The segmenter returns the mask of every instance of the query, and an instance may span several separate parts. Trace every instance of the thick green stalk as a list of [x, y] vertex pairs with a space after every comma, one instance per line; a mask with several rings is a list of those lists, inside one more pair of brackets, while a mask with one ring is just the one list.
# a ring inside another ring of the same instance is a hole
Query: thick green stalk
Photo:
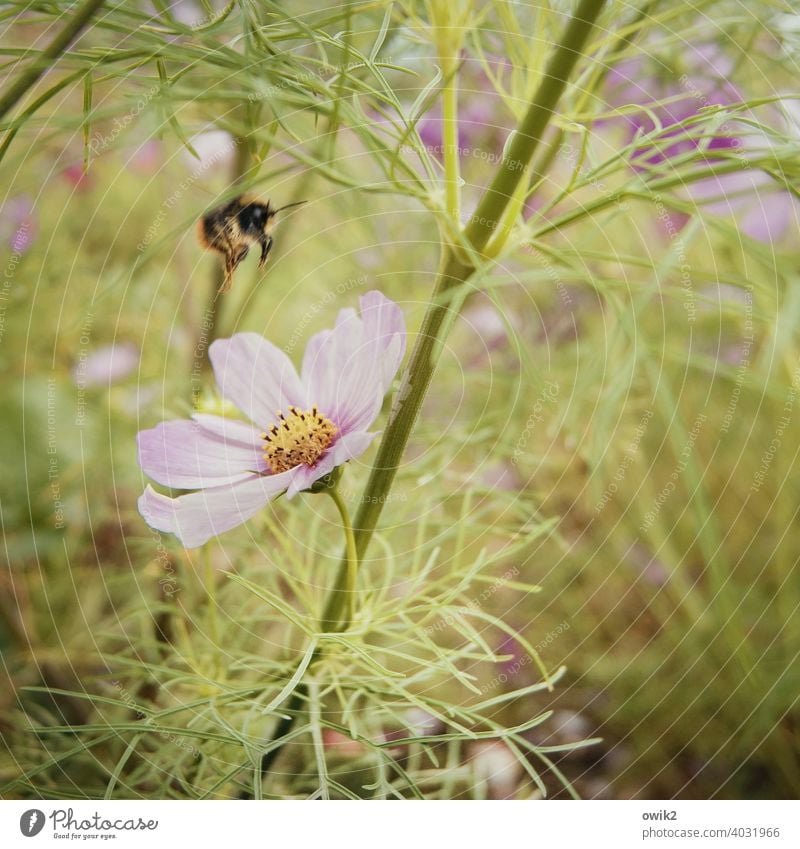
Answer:
[[[442, 299], [448, 291], [464, 283], [475, 270], [475, 266], [458, 249], [451, 247], [447, 252], [408, 364], [405, 370], [389, 422], [381, 441], [376, 459], [354, 525], [357, 554], [362, 559], [369, 543], [436, 367], [433, 357], [450, 307]], [[582, 0], [546, 68], [542, 81], [528, 110], [516, 132], [492, 183], [483, 196], [464, 233], [465, 239], [475, 251], [480, 252], [486, 247], [523, 175], [530, 175], [529, 165], [606, 0]], [[344, 609], [348, 562], [344, 559], [323, 615], [323, 623], [327, 630], [336, 630], [338, 611]]]
[[[442, 298], [450, 290], [464, 283], [476, 269], [455, 247], [447, 251], [425, 316], [407, 367], [365, 491], [365, 495], [353, 526], [353, 538], [348, 540], [348, 549], [341, 565], [336, 584], [327, 601], [320, 625], [322, 632], [341, 631], [348, 623], [349, 577], [352, 573], [353, 553], [358, 562], [362, 559], [380, 514], [383, 501], [392, 484], [411, 432], [435, 371], [434, 351], [442, 334], [449, 308]], [[542, 83], [491, 186], [484, 196], [465, 234], [474, 250], [480, 251], [486, 246], [519, 182], [525, 174], [574, 66], [581, 54], [592, 28], [606, 0], [582, 0], [546, 70]], [[286, 707], [287, 716], [278, 725], [272, 740], [280, 740], [291, 729], [297, 712], [302, 709], [304, 691], [300, 685]], [[261, 776], [268, 773], [283, 746], [271, 750], [261, 761]]]
[[450, 58], [447, 65], [442, 61], [446, 68], [446, 80], [443, 96], [443, 153], [445, 172], [445, 180], [446, 202], [448, 214], [455, 220], [459, 220], [460, 212], [460, 204], [461, 184], [459, 158], [458, 106], [457, 58]]
[[0, 120], [4, 117], [39, 79], [42, 75], [67, 48], [74, 39], [84, 28], [103, 4], [104, 0], [85, 0], [61, 30], [36, 59], [18, 77], [0, 98]]

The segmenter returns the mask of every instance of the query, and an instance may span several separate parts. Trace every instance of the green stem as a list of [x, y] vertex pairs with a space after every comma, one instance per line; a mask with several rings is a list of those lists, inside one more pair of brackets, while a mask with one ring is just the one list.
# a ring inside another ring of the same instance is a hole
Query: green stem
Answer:
[[344, 500], [336, 487], [326, 490], [336, 505], [340, 515], [345, 535], [346, 543], [345, 561], [346, 567], [346, 580], [344, 593], [339, 593], [333, 614], [321, 623], [323, 631], [328, 630], [326, 626], [332, 620], [338, 622], [343, 610], [344, 614], [341, 623], [341, 630], [345, 629], [352, 620], [354, 611], [357, 586], [357, 578], [359, 566], [359, 559], [351, 520]]
[[84, 28], [103, 4], [104, 0], [84, 0], [75, 13], [55, 37], [32, 63], [29, 67], [25, 69], [0, 98], [0, 120], [4, 117], [39, 79], [42, 75], [67, 48], [73, 40]]
[[446, 81], [443, 94], [443, 153], [445, 173], [445, 184], [447, 212], [454, 221], [460, 221], [460, 180], [458, 130], [458, 98], [457, 75], [457, 57], [441, 57], [446, 69]]
[[[407, 367], [365, 491], [365, 496], [347, 539], [346, 551], [335, 585], [324, 608], [320, 628], [325, 632], [342, 631], [350, 621], [347, 609], [354, 575], [353, 565], [362, 559], [380, 514], [382, 505], [395, 477], [399, 463], [435, 370], [434, 352], [438, 344], [449, 309], [443, 296], [452, 289], [464, 283], [475, 270], [475, 266], [460, 257], [460, 252], [451, 247], [444, 256], [437, 282]], [[480, 252], [487, 244], [530, 162], [574, 66], [581, 54], [592, 28], [606, 0], [582, 0], [546, 70], [540, 87], [491, 186], [485, 194], [465, 235], [474, 249]], [[273, 740], [279, 740], [289, 732], [304, 702], [304, 692], [301, 684], [293, 694], [286, 708], [286, 716], [277, 726]], [[282, 749], [282, 744], [263, 757], [260, 765], [262, 777], [268, 772]]]
[[[435, 370], [434, 354], [450, 308], [444, 296], [451, 290], [465, 283], [475, 270], [475, 265], [452, 246], [443, 257], [442, 267], [400, 386], [388, 425], [384, 433], [362, 502], [354, 523], [355, 544], [358, 557], [363, 557], [394, 479], [403, 453]], [[531, 161], [606, 0], [582, 0], [547, 66], [537, 92], [512, 141], [493, 181], [484, 194], [464, 234], [465, 240], [478, 254], [486, 247], [521, 179], [528, 174]], [[347, 578], [348, 565], [346, 558], [340, 567], [336, 586], [329, 598], [323, 614], [323, 625], [326, 630], [336, 630]]]
[[[359, 562], [352, 524], [345, 501], [335, 485], [323, 490], [330, 495], [336, 506], [340, 515], [346, 539], [346, 579], [343, 586], [333, 592], [329, 604], [332, 609], [320, 623], [320, 629], [324, 632], [335, 630], [345, 630], [352, 619]], [[287, 735], [293, 726], [297, 715], [302, 709], [305, 698], [305, 686], [301, 683], [292, 694], [284, 711], [285, 715], [278, 724], [272, 738], [276, 741]], [[275, 747], [262, 757], [260, 767], [262, 781], [285, 746], [281, 745]], [[309, 669], [322, 653], [318, 647], [309, 664]]]

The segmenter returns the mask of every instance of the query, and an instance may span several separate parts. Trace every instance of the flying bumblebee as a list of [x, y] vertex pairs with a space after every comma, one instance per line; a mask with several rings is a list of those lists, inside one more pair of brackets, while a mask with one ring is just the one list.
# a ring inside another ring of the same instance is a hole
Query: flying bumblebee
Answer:
[[277, 213], [306, 202], [293, 203], [277, 209], [271, 208], [269, 201], [264, 203], [248, 194], [235, 198], [224, 205], [209, 212], [198, 223], [198, 239], [202, 247], [223, 254], [225, 266], [224, 280], [219, 291], [224, 293], [230, 289], [234, 272], [247, 255], [251, 246], [258, 245], [262, 249], [258, 267], [263, 269], [273, 244], [272, 231]]

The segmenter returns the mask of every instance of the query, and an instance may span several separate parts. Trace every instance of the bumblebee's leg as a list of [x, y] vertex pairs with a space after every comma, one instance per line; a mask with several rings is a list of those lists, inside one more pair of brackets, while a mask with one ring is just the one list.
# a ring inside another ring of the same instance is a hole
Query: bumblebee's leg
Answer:
[[264, 235], [260, 241], [261, 249], [261, 256], [259, 262], [259, 268], [263, 268], [266, 262], [274, 241], [270, 235]]
[[234, 260], [234, 256], [232, 252], [225, 252], [225, 269], [223, 282], [219, 290], [220, 294], [226, 292], [231, 288], [233, 272], [235, 268], [233, 261]]
[[232, 258], [232, 271], [234, 271], [245, 258], [249, 252], [249, 248], [246, 244], [236, 252], [231, 254]]

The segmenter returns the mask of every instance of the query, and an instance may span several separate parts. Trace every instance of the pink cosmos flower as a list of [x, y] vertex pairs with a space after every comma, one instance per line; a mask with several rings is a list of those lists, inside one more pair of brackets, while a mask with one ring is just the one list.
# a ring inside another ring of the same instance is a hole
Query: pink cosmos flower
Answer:
[[380, 412], [382, 402], [404, 356], [406, 340], [405, 324], [400, 307], [375, 290], [360, 297], [361, 315], [350, 309], [341, 310], [334, 328], [314, 335], [306, 347], [300, 375], [285, 353], [256, 333], [243, 333], [212, 343], [208, 352], [219, 389], [250, 421], [197, 413], [189, 420], [168, 421], [138, 434], [139, 462], [144, 472], [164, 487], [196, 490], [172, 499], [147, 486], [138, 503], [140, 512], [151, 528], [175, 534], [187, 548], [197, 547], [246, 521], [284, 491], [289, 498], [310, 487], [337, 467], [363, 453], [377, 434], [368, 430]]

